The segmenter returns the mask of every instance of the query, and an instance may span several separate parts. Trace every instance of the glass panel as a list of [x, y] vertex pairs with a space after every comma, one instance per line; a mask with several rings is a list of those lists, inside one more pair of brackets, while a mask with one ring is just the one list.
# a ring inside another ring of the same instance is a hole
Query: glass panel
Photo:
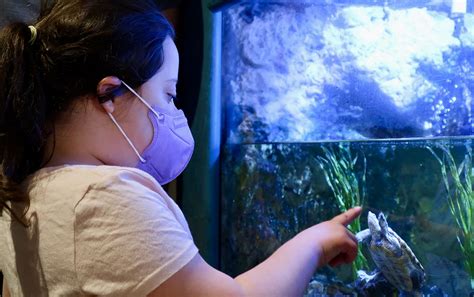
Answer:
[[327, 140], [348, 140], [469, 135], [473, 134], [472, 110], [474, 86], [474, 15], [468, 11], [473, 9], [471, 1], [462, 0], [378, 1], [348, 1], [305, 1], [299, 4], [295, 1], [260, 1], [235, 6], [224, 11], [223, 66], [223, 95], [227, 110], [227, 143], [300, 142]]
[[[458, 224], [462, 215], [473, 218], [474, 210], [474, 200], [471, 181], [464, 177], [472, 175], [472, 140], [453, 140], [341, 142], [293, 144], [285, 143], [234, 145], [227, 145], [224, 149], [222, 203], [222, 238], [221, 261], [223, 270], [232, 275], [237, 275], [261, 262], [281, 245], [303, 229], [332, 217], [345, 208], [344, 203], [351, 205], [351, 199], [359, 199], [365, 210], [361, 217], [359, 231], [368, 228], [367, 211], [385, 214], [389, 225], [407, 244], [424, 269], [425, 279], [420, 290], [424, 296], [469, 296], [474, 270], [473, 220], [466, 229]], [[361, 244], [361, 251], [368, 263], [356, 266], [346, 265], [337, 269], [326, 267], [317, 271], [309, 286], [305, 296], [364, 296], [357, 271], [370, 274], [377, 268], [370, 253], [370, 244]], [[377, 290], [393, 297], [395, 288], [390, 286], [378, 286]], [[327, 178], [335, 170], [325, 162], [332, 158], [337, 161], [339, 173]], [[450, 207], [450, 201], [462, 204], [462, 210]], [[399, 269], [397, 261], [387, 262], [393, 270]], [[349, 160], [354, 161], [352, 166], [343, 167]], [[448, 171], [445, 178], [442, 174], [442, 168]], [[347, 185], [345, 193], [339, 185]], [[450, 156], [454, 159], [453, 165], [448, 161]], [[457, 174], [456, 169], [465, 170]], [[452, 175], [459, 177], [457, 182]]]
[[360, 256], [354, 264], [334, 269], [327, 267], [318, 270], [309, 285], [305, 296], [393, 296], [407, 289], [387, 277], [369, 278], [382, 270], [414, 283], [413, 293], [425, 296], [468, 296], [474, 292], [474, 206], [472, 158], [474, 71], [474, 3], [470, 0], [351, 1], [347, 0], [295, 1], [285, 0], [257, 1], [238, 4], [223, 11], [223, 62], [222, 99], [225, 105], [226, 133], [223, 152], [222, 185], [221, 266], [226, 273], [236, 275], [255, 266], [301, 230], [330, 218], [353, 205], [361, 205], [365, 208], [360, 220], [349, 228], [355, 233], [368, 229], [369, 210], [376, 216], [373, 225], [382, 223], [384, 214], [398, 241], [407, 242], [394, 252], [403, 260], [389, 259], [388, 251], [378, 255], [373, 241], [380, 233], [361, 233]]

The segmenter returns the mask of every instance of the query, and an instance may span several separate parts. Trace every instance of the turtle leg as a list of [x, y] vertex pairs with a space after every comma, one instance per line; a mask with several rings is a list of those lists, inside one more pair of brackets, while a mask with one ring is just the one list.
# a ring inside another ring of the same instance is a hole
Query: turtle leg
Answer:
[[369, 244], [371, 240], [371, 236], [370, 231], [369, 229], [366, 229], [359, 232], [355, 235], [359, 243]]
[[425, 276], [424, 272], [423, 272], [419, 270], [413, 270], [412, 272], [411, 270], [410, 277], [412, 282], [413, 290], [417, 290], [421, 289], [422, 285], [424, 281]]
[[375, 270], [373, 273], [369, 274], [361, 269], [358, 273], [358, 279], [356, 282], [356, 289], [361, 296], [380, 297], [388, 296], [392, 296], [395, 291], [392, 285], [390, 284], [379, 270]]

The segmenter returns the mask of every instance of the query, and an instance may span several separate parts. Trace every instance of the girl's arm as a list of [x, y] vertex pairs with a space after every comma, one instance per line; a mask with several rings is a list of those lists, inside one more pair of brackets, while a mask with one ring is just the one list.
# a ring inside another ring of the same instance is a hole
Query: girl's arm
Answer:
[[330, 220], [304, 230], [282, 246], [266, 260], [252, 269], [238, 276], [234, 279], [214, 269], [203, 260], [200, 255], [196, 255], [193, 260], [152, 292], [149, 296], [246, 296], [270, 296], [279, 297], [302, 296], [316, 268], [329, 264], [333, 266], [352, 262], [357, 254], [357, 242], [353, 234], [348, 231], [345, 226], [354, 220], [362, 212], [360, 207], [350, 210]]
[[8, 288], [5, 278], [3, 279], [3, 283], [2, 296], [5, 297], [11, 297], [10, 293], [8, 289]]

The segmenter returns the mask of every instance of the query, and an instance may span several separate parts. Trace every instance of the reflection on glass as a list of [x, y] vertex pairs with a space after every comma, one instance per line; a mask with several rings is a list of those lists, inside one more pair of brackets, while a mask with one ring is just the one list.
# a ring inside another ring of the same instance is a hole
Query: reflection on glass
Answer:
[[296, 4], [292, 2], [281, 4], [258, 3], [236, 6], [224, 13], [224, 98], [228, 108], [227, 143], [248, 143], [272, 141], [299, 141], [447, 136], [473, 134], [472, 111], [474, 84], [474, 15], [470, 13], [451, 13], [450, 1], [427, 1], [395, 1], [392, 6], [387, 2], [376, 5], [342, 3], [322, 5], [318, 2], [313, 4]]
[[[223, 152], [222, 193], [221, 264], [225, 272], [235, 275], [251, 268], [266, 258], [283, 243], [305, 228], [327, 219], [356, 204], [363, 204], [364, 211], [360, 221], [350, 227], [354, 233], [368, 228], [368, 213], [384, 214], [388, 225], [406, 245], [396, 251], [405, 256], [404, 261], [384, 260], [384, 269], [371, 251], [371, 240], [361, 242], [361, 256], [354, 265], [334, 269], [327, 267], [318, 270], [308, 287], [307, 296], [396, 296], [408, 287], [388, 281], [386, 277], [367, 284], [377, 271], [387, 269], [399, 276], [423, 274], [419, 286], [410, 293], [419, 296], [468, 296], [474, 292], [474, 205], [472, 160], [474, 71], [474, 3], [470, 0], [352, 0], [257, 1], [236, 5], [224, 10], [222, 99], [225, 103], [226, 133]], [[401, 269], [412, 264], [408, 271]]]

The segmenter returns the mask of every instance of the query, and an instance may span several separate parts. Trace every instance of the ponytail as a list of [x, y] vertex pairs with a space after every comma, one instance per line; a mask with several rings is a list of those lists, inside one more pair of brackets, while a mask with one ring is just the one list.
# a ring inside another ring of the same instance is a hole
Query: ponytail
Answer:
[[[175, 37], [173, 28], [160, 12], [155, 0], [132, 1], [128, 0], [66, 0], [48, 1], [42, 0], [41, 14], [36, 23], [36, 28], [31, 28], [23, 23], [10, 24], [0, 31], [0, 216], [3, 209], [15, 217], [24, 217], [27, 210], [29, 199], [21, 185], [27, 176], [40, 169], [47, 158], [45, 150], [47, 140], [51, 139], [53, 148], [48, 148], [48, 154], [54, 154], [54, 123], [56, 118], [69, 110], [75, 99], [85, 96], [97, 96], [97, 83], [105, 77], [113, 75], [124, 79], [135, 89], [150, 79], [162, 67], [164, 56], [162, 46], [166, 37]], [[23, 210], [17, 212], [18, 206], [25, 205]]]
[[0, 154], [1, 161], [0, 178], [0, 214], [5, 209], [17, 219], [26, 212], [26, 207], [23, 214], [16, 214], [12, 211], [12, 207], [7, 204], [11, 202], [23, 202], [28, 206], [28, 199], [26, 193], [21, 189], [20, 184], [28, 175], [40, 168], [46, 135], [45, 131], [46, 105], [45, 95], [42, 86], [41, 70], [39, 66], [36, 50], [38, 46], [36, 30], [30, 28], [24, 23], [15, 23], [7, 26], [0, 32]]

